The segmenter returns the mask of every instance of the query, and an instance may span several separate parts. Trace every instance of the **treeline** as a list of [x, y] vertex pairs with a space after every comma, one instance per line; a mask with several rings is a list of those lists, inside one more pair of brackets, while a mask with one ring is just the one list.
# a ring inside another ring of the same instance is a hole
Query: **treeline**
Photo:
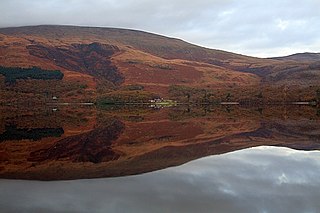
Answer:
[[207, 89], [197, 88], [190, 87], [181, 85], [171, 85], [169, 88], [169, 92], [170, 98], [171, 98], [181, 103], [214, 103], [219, 102], [221, 98], [217, 98], [213, 93], [213, 91]]
[[0, 66], [0, 75], [6, 76], [5, 77], [5, 82], [11, 84], [15, 83], [17, 79], [31, 79], [52, 80], [59, 80], [63, 79], [64, 75], [61, 71], [57, 70], [44, 70], [38, 67], [27, 68], [11, 67], [4, 67]]
[[115, 91], [107, 93], [102, 95], [97, 98], [97, 104], [100, 105], [117, 104], [136, 103], [149, 103], [149, 100], [157, 98], [159, 98], [159, 96], [150, 92], [141, 90], [132, 91], [130, 90], [128, 91]]
[[250, 104], [254, 105], [265, 104], [284, 104], [294, 102], [306, 102], [317, 103], [320, 105], [320, 86], [311, 86], [303, 88], [295, 85], [291, 86], [277, 86], [267, 85], [259, 87], [244, 87], [224, 88], [210, 89], [198, 88], [190, 87], [182, 85], [171, 85], [169, 88], [169, 92], [170, 98], [177, 101], [181, 103], [202, 103], [211, 104], [223, 102], [238, 102], [241, 104]]

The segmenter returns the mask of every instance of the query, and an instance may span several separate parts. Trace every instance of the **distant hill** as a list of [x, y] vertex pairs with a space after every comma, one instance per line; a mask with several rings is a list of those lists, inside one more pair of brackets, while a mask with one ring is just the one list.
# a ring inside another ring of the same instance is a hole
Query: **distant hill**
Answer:
[[[272, 97], [280, 100], [281, 98], [308, 100], [314, 98], [315, 91], [320, 83], [320, 67], [318, 62], [319, 54], [307, 53], [278, 58], [261, 59], [219, 50], [209, 49], [188, 43], [182, 40], [135, 30], [110, 28], [64, 26], [55, 26], [43, 25], [0, 29], [0, 66], [9, 67], [37, 67], [49, 70], [61, 70], [64, 75], [63, 81], [56, 83], [49, 93], [43, 86], [37, 93], [58, 96], [65, 99], [86, 100], [94, 100], [100, 96], [120, 96], [128, 100], [136, 94], [144, 98], [182, 96], [197, 99], [201, 97], [205, 101], [211, 99], [228, 99], [236, 100]], [[18, 91], [35, 93], [37, 84], [19, 81], [15, 89], [5, 91]], [[2, 85], [0, 75], [0, 88], [7, 87]], [[184, 91], [172, 91], [177, 88]], [[133, 88], [140, 88], [136, 92]], [[278, 92], [280, 87], [282, 95]], [[11, 92], [7, 97], [13, 96]], [[171, 87], [177, 85], [182, 87]], [[31, 92], [29, 86], [33, 88]], [[274, 91], [278, 95], [273, 95]]]
[[308, 53], [299, 53], [287, 56], [281, 57], [275, 57], [271, 59], [282, 60], [289, 60], [303, 62], [320, 62], [320, 53], [310, 53], [306, 52]]

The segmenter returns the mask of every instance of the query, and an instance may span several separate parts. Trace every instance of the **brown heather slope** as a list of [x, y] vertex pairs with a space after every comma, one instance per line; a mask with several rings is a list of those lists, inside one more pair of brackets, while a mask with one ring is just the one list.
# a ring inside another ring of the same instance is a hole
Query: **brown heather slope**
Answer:
[[307, 53], [301, 53], [293, 54], [288, 56], [280, 57], [276, 57], [270, 59], [283, 60], [289, 60], [296, 61], [313, 62], [319, 62], [320, 60], [320, 53], [311, 53], [305, 52]]
[[[232, 92], [237, 99], [254, 98], [263, 91], [263, 98], [272, 97], [274, 92], [283, 91], [292, 93], [294, 95], [284, 95], [294, 100], [302, 99], [306, 100], [315, 99], [315, 93], [320, 83], [320, 69], [317, 60], [292, 60], [291, 56], [287, 58], [263, 59], [245, 56], [224, 51], [205, 48], [188, 43], [181, 40], [134, 30], [107, 28], [64, 26], [32, 26], [28, 27], [6, 28], [0, 29], [0, 65], [25, 67], [36, 66], [46, 69], [58, 69], [65, 73], [64, 81], [78, 83], [78, 89], [70, 88], [65, 94], [57, 94], [65, 99], [84, 100], [95, 100], [97, 91], [99, 95], [104, 95], [113, 90], [118, 90], [117, 95], [121, 96], [121, 88], [130, 85], [141, 85], [147, 93], [140, 92], [144, 97], [151, 93], [166, 97], [170, 96], [168, 88], [172, 85], [182, 85], [187, 87], [211, 91], [220, 90], [218, 99], [224, 99], [227, 94]], [[242, 91], [249, 91], [244, 97]], [[21, 84], [27, 84], [24, 80]]]

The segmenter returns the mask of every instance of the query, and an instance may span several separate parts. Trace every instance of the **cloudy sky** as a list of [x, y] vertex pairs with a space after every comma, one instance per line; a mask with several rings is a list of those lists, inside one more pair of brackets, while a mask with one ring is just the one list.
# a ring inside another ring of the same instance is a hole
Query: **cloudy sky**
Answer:
[[228, 0], [164, 0], [160, 1], [148, 0], [21, 0], [0, 0], [0, 27], [48, 24], [78, 25], [112, 27], [137, 29], [173, 37], [177, 37], [189, 42], [203, 46], [235, 52], [248, 55], [264, 57], [286, 55], [298, 52], [320, 52], [320, 0]]

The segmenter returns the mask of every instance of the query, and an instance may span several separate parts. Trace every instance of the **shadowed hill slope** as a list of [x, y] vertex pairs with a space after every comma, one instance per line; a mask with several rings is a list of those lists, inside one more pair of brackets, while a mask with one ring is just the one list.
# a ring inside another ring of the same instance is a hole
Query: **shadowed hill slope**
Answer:
[[42, 37], [51, 40], [55, 40], [72, 39], [76, 38], [83, 41], [90, 39], [102, 40], [108, 43], [118, 43], [131, 46], [142, 51], [168, 59], [182, 59], [200, 61], [204, 61], [211, 58], [226, 59], [248, 59], [249, 57], [244, 56], [228, 52], [217, 50], [213, 50], [190, 44], [179, 39], [171, 38], [150, 33], [135, 30], [111, 28], [85, 27], [65, 26], [44, 25], [40, 26], [36, 26], [12, 28], [6, 28], [0, 29], [0, 33], [13, 36], [21, 37], [25, 36], [32, 37]]

